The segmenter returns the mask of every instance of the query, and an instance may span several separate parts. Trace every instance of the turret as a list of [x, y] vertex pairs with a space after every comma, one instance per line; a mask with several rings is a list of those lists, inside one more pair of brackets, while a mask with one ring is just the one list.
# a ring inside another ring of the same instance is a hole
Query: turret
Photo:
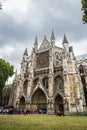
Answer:
[[26, 48], [23, 55], [23, 61], [27, 61], [28, 55], [28, 53], [27, 48]]
[[69, 47], [70, 59], [75, 59], [74, 52], [73, 51], [73, 47], [71, 46]]
[[67, 53], [69, 52], [69, 44], [67, 39], [64, 33], [63, 43], [62, 41], [62, 43], [64, 48]]
[[37, 35], [35, 41], [34, 45], [34, 49], [37, 50], [38, 48], [38, 46]]
[[24, 73], [26, 73], [27, 65], [28, 59], [28, 55], [27, 48], [26, 48], [23, 55], [23, 59], [21, 63], [21, 74]]
[[44, 34], [43, 42], [47, 40], [46, 34], [45, 36]]
[[29, 56], [28, 55], [27, 48], [26, 48], [23, 55]]
[[55, 46], [55, 38], [53, 30], [52, 31], [52, 32], [50, 40], [52, 45]]

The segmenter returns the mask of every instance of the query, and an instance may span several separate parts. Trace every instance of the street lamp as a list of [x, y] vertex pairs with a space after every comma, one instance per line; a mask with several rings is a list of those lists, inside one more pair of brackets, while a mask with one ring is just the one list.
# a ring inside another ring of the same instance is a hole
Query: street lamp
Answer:
[[0, 1], [0, 9], [2, 9], [2, 5]]

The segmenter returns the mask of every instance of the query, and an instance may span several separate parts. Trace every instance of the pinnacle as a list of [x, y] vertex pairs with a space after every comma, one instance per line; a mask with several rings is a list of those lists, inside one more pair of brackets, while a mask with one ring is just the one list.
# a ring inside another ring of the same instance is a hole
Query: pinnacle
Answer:
[[44, 40], [47, 40], [46, 35], [44, 36]]
[[45, 35], [42, 43], [46, 42], [47, 40], [48, 42], [46, 35]]
[[24, 54], [25, 55], [29, 56], [28, 55], [27, 49], [26, 47]]
[[64, 35], [63, 42], [61, 43], [68, 43], [68, 41], [65, 34]]
[[36, 37], [34, 45], [38, 45], [37, 36]]
[[53, 30], [52, 29], [51, 40], [55, 40], [55, 38]]

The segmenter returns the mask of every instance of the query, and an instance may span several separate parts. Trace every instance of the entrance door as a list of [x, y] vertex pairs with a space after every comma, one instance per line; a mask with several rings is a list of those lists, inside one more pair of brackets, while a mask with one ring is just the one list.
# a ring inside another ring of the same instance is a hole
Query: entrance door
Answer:
[[64, 115], [64, 108], [63, 104], [59, 104], [58, 108], [59, 107], [60, 114], [63, 115]]
[[47, 108], [46, 103], [39, 103], [38, 106], [38, 113], [41, 114], [41, 113], [46, 114], [46, 112]]
[[20, 98], [19, 107], [20, 108], [24, 109], [25, 107], [25, 98], [23, 96]]
[[61, 111], [59, 112], [62, 114], [64, 114], [64, 110], [63, 99], [60, 95], [57, 95], [55, 99], [55, 103], [54, 106], [55, 112]]
[[35, 93], [32, 98], [31, 109], [31, 110], [35, 110], [35, 108], [37, 112], [40, 113], [46, 113], [47, 108], [46, 105], [47, 100], [46, 102], [46, 97], [44, 93], [41, 89], [38, 89]]

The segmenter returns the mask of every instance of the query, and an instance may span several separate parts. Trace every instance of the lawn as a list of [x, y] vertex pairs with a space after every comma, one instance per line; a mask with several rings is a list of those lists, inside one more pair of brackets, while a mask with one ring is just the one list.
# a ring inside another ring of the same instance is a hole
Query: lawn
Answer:
[[54, 115], [25, 115], [27, 116], [21, 115], [0, 115], [0, 130], [87, 130], [87, 117], [85, 116], [68, 116], [62, 117], [64, 116], [59, 117]]

